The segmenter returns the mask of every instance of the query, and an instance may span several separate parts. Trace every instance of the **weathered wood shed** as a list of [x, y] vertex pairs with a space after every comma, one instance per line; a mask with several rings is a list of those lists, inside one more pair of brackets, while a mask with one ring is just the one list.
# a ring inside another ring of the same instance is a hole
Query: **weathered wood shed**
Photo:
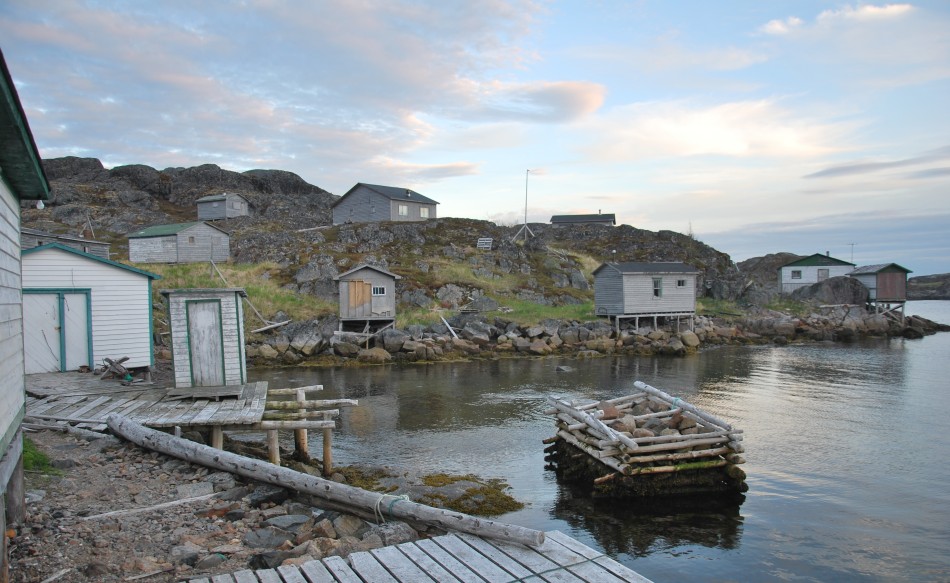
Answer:
[[818, 253], [793, 261], [778, 268], [781, 293], [788, 294], [799, 288], [809, 286], [832, 277], [845, 276], [854, 269], [855, 264], [831, 257], [827, 252], [824, 254]]
[[[23, 333], [20, 264], [20, 201], [49, 199], [49, 185], [25, 114], [3, 55], [0, 50], [0, 380], [0, 505], [0, 533], [7, 533], [7, 519], [14, 523], [24, 520], [25, 512], [22, 451], [23, 447], [21, 425], [25, 408], [25, 387], [23, 357]], [[0, 536], [0, 579], [6, 579], [9, 574], [7, 536]]]
[[366, 264], [360, 264], [348, 271], [337, 276], [333, 279], [339, 282], [340, 326], [341, 331], [345, 323], [360, 322], [367, 329], [373, 325], [391, 323], [395, 321], [396, 309], [395, 282], [401, 277], [384, 269]]
[[699, 270], [680, 262], [624, 262], [620, 263], [604, 263], [593, 272], [595, 292], [595, 313], [599, 316], [606, 316], [615, 320], [618, 327], [623, 319], [634, 319], [638, 328], [640, 318], [651, 317], [656, 327], [658, 317], [677, 318], [694, 316], [696, 300], [696, 278]]
[[906, 292], [907, 274], [913, 272], [895, 263], [885, 263], [859, 267], [850, 272], [848, 276], [857, 279], [869, 289], [869, 302], [902, 302], [907, 300]]
[[246, 297], [246, 290], [238, 288], [222, 288], [218, 289], [189, 289], [161, 290], [161, 294], [166, 298], [171, 337], [173, 363], [176, 387], [219, 386], [244, 384], [247, 376], [246, 371], [242, 298]]
[[229, 243], [229, 234], [223, 230], [202, 221], [185, 223], [160, 225], [147, 228], [129, 235], [129, 260], [136, 263], [183, 263], [213, 261], [224, 262], [230, 258]]
[[358, 183], [332, 204], [333, 224], [384, 221], [422, 221], [436, 218], [436, 208], [439, 203], [410, 189], [397, 187]]
[[152, 281], [161, 278], [155, 274], [95, 256], [58, 243], [54, 243], [22, 251], [22, 261], [25, 362], [26, 374], [75, 370], [83, 364], [95, 369], [106, 358], [118, 359], [129, 357], [122, 365], [129, 369], [149, 367], [154, 364], [152, 333]]
[[249, 201], [239, 194], [235, 193], [223, 193], [221, 194], [211, 195], [200, 198], [196, 201], [198, 216], [199, 220], [213, 220], [226, 219], [250, 215], [250, 209]]
[[43, 231], [24, 227], [21, 231], [21, 248], [25, 250], [52, 243], [57, 243], [105, 259], [110, 259], [110, 243], [102, 242], [68, 235], [48, 233]]
[[551, 217], [550, 223], [557, 226], [570, 225], [588, 225], [592, 224], [599, 225], [616, 226], [616, 218], [614, 213], [601, 214], [599, 211], [597, 214], [561, 215], [555, 215]]

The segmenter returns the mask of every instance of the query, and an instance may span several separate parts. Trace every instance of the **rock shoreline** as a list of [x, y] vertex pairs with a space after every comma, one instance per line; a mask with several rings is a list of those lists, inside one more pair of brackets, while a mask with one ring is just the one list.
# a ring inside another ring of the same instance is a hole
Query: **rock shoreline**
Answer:
[[703, 316], [696, 316], [693, 330], [688, 330], [684, 321], [679, 332], [672, 326], [652, 328], [652, 319], [642, 318], [651, 324], [635, 329], [629, 320], [619, 331], [605, 319], [587, 322], [548, 320], [529, 326], [482, 314], [459, 314], [448, 320], [455, 335], [443, 324], [409, 326], [405, 329], [386, 329], [367, 341], [357, 334], [337, 333], [338, 321], [335, 317], [292, 323], [268, 336], [249, 343], [246, 348], [249, 363], [256, 366], [300, 365], [317, 366], [427, 362], [514, 357], [539, 357], [558, 355], [589, 358], [620, 354], [682, 356], [719, 345], [772, 344], [831, 341], [845, 342], [864, 337], [900, 337], [914, 339], [938, 332], [950, 330], [949, 326], [915, 316], [908, 317], [903, 326], [881, 314], [868, 313], [862, 306], [836, 306], [799, 318], [776, 312], [760, 311], [757, 315], [727, 320]]

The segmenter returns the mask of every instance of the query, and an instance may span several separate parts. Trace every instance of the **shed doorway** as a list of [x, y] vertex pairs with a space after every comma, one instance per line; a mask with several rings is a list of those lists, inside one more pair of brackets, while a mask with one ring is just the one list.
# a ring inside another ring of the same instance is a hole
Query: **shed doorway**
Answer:
[[367, 281], [357, 280], [343, 281], [342, 284], [347, 288], [346, 293], [348, 300], [348, 308], [347, 313], [343, 316], [351, 318], [372, 317], [372, 283]]
[[190, 300], [186, 302], [190, 364], [193, 386], [224, 386], [225, 382], [223, 335], [220, 300], [212, 299], [210, 300]]
[[25, 374], [73, 371], [84, 365], [92, 367], [91, 332], [91, 316], [88, 290], [65, 291], [23, 290], [24, 360]]

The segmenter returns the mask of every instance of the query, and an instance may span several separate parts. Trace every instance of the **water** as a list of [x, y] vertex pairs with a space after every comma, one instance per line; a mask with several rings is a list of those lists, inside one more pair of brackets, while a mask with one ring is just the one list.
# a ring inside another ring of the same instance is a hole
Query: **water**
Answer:
[[[874, 339], [858, 343], [776, 347], [727, 347], [684, 358], [613, 358], [588, 361], [547, 359], [322, 370], [255, 371], [252, 380], [267, 379], [276, 387], [323, 383], [326, 397], [358, 398], [361, 406], [344, 411], [333, 445], [337, 464], [360, 463], [435, 472], [469, 473], [505, 479], [526, 509], [501, 516], [501, 520], [543, 530], [560, 529], [656, 581], [950, 581], [950, 451], [950, 392], [950, 332], [918, 340]], [[553, 420], [543, 412], [548, 394], [572, 398], [609, 398], [631, 393], [634, 380], [641, 380], [691, 402], [744, 429], [749, 490], [743, 502], [696, 509], [663, 503], [636, 507], [574, 498], [544, 467], [542, 439], [553, 435]], [[908, 311], [950, 324], [950, 301], [908, 302]], [[557, 364], [572, 366], [573, 372], [555, 373]]]

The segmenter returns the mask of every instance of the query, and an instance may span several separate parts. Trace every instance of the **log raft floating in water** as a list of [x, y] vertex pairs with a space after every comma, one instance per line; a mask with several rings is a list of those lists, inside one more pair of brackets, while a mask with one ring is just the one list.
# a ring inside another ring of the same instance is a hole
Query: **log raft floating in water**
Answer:
[[740, 493], [748, 490], [745, 472], [737, 466], [744, 463], [741, 430], [691, 404], [637, 380], [634, 386], [639, 392], [618, 398], [578, 406], [554, 397], [547, 398], [553, 407], [544, 412], [555, 416], [557, 435], [546, 440], [546, 458], [561, 479], [588, 490], [596, 497], [627, 498], [714, 493]]

